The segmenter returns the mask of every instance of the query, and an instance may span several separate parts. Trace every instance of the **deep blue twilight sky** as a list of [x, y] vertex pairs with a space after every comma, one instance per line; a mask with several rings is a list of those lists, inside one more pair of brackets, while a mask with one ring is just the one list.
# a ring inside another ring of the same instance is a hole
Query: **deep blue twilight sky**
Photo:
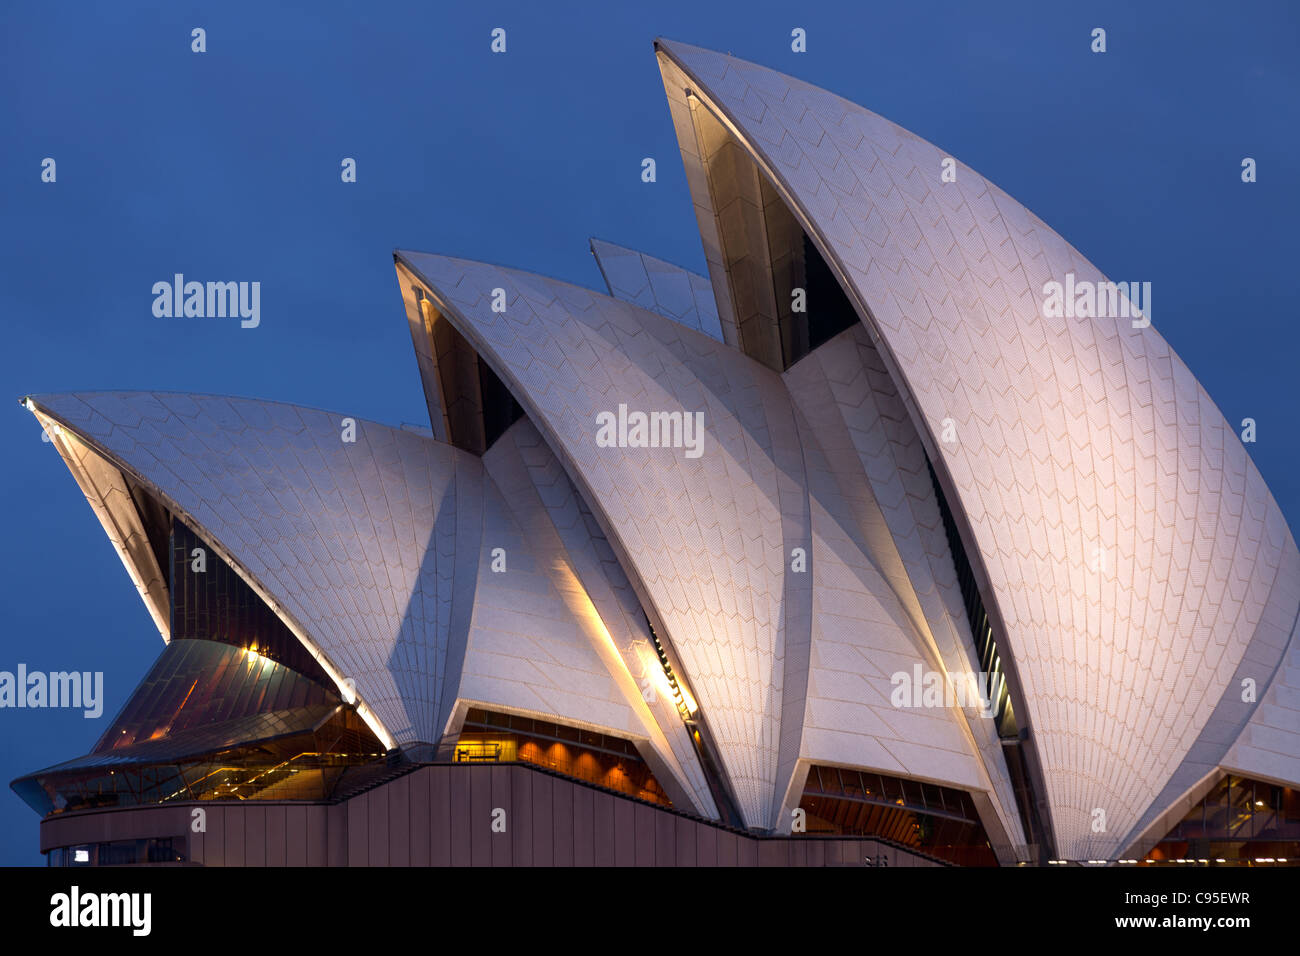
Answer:
[[[1260, 441], [1249, 449], [1293, 526], [1300, 518], [1295, 304], [1300, 10], [1293, 2], [1009, 3], [630, 2], [189, 4], [52, 4], [22, 0], [0, 11], [0, 318], [0, 436], [7, 454], [0, 493], [0, 669], [104, 671], [105, 715], [95, 722], [70, 711], [0, 710], [0, 782], [88, 751], [163, 646], [148, 614], [71, 476], [16, 398], [31, 391], [150, 389], [226, 393], [320, 406], [386, 422], [428, 422], [390, 254], [398, 246], [488, 260], [603, 288], [586, 244], [592, 234], [704, 271], [704, 259], [651, 45], [657, 34], [736, 54], [844, 95], [936, 143], [1027, 205], [1113, 278], [1154, 282], [1154, 321], [1233, 422], [1255, 417]], [[237, 320], [155, 319], [150, 286], [179, 272], [196, 279], [261, 281], [261, 327], [242, 331]], [[39, 864], [37, 816], [4, 786], [0, 791], [0, 864]], [[642, 157], [658, 158], [658, 183], [640, 182]], [[342, 157], [357, 158], [358, 183], [340, 183]], [[1105, 26], [1109, 52], [1091, 54], [1089, 32]], [[808, 30], [808, 53], [790, 52], [792, 27]], [[1240, 182], [1242, 157], [1258, 160], [1258, 183]], [[489, 32], [508, 30], [508, 53], [489, 52]], [[190, 52], [192, 27], [206, 28], [208, 52]], [[57, 183], [40, 182], [42, 158], [57, 160]]]

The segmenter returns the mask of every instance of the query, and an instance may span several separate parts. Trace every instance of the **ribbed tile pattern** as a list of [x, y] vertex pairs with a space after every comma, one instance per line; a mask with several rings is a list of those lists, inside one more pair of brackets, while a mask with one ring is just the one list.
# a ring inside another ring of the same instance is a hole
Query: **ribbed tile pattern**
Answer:
[[482, 483], [481, 464], [473, 457], [410, 432], [357, 419], [355, 443], [343, 442], [343, 415], [282, 404], [225, 397], [139, 392], [34, 396], [39, 407], [84, 435], [172, 503], [214, 547], [221, 549], [308, 635], [342, 678], [355, 680], [358, 697], [369, 706], [397, 743], [435, 742], [454, 598], [457, 554], [477, 560], [480, 517], [458, 514], [458, 483]]
[[[550, 445], [567, 460], [586, 498], [600, 506], [609, 531], [675, 646], [716, 742], [748, 826], [769, 826], [783, 681], [785, 536], [782, 523], [800, 523], [802, 476], [778, 474], [777, 462], [798, 463], [791, 408], [779, 377], [722, 344], [630, 304], [546, 278], [462, 260], [402, 252], [441, 301], [450, 319], [512, 388]], [[702, 412], [705, 431], [702, 455], [688, 459], [684, 449], [597, 447], [596, 415], [624, 404], [632, 411]], [[492, 311], [493, 289], [504, 289], [505, 312]]]
[[657, 258], [601, 240], [592, 238], [590, 245], [611, 296], [653, 311], [719, 341], [723, 340], [712, 286], [707, 278]]
[[[567, 607], [572, 625], [583, 628], [591, 663], [586, 670], [618, 676], [601, 689], [604, 694], [621, 693], [619, 718], [625, 725], [622, 735], [646, 741], [649, 747], [648, 763], [675, 801], [715, 819], [717, 811], [687, 729], [666, 689], [641, 605], [604, 536], [558, 460], [527, 417], [512, 425], [483, 457], [485, 469], [516, 519], [505, 533], [522, 536], [530, 579], [543, 575]], [[481, 572], [475, 618], [476, 628], [482, 625], [477, 608], [491, 600], [504, 604], [512, 616], [533, 615], [537, 591], [514, 580], [514, 567], [508, 577]], [[548, 715], [562, 722], [590, 713], [594, 702], [573, 698], [582, 682], [539, 662], [535, 665], [557, 689], [543, 694]], [[511, 642], [501, 641], [497, 653], [514, 656], [533, 643], [549, 645], [553, 628], [531, 623]], [[491, 585], [499, 578], [512, 589], [493, 597]], [[683, 795], [673, 793], [674, 780], [686, 788]], [[479, 641], [471, 641], [471, 657], [479, 653]], [[467, 687], [461, 695], [474, 696]]]
[[[844, 547], [829, 548], [814, 563], [820, 615], [835, 589], [868, 592], [855, 600], [872, 602], [874, 609], [866, 619], [879, 621], [883, 613], [898, 632], [909, 636], [902, 644], [915, 662], [959, 680], [980, 670], [921, 441], [863, 326], [845, 331], [792, 367], [784, 376], [797, 407], [807, 420], [805, 446], [816, 442], [832, 480], [826, 506], [836, 517], [821, 534], [846, 537], [850, 528], [859, 559], [849, 559]], [[971, 779], [968, 789], [993, 791], [1000, 821], [1010, 844], [1024, 844], [1016, 802], [994, 722], [980, 714], [958, 710], [949, 716], [962, 744], [945, 748], [953, 753], [946, 780]], [[944, 736], [899, 722], [915, 713], [890, 707], [883, 740], [942, 751]], [[839, 748], [814, 748], [815, 737], [809, 734], [803, 756], [814, 762], [887, 769], [862, 759], [851, 759]], [[871, 735], [870, 722], [846, 720], [837, 726], [822, 718], [823, 742], [850, 740], [852, 734]], [[941, 753], [923, 757], [911, 750], [901, 773], [938, 779]], [[882, 655], [870, 653], [852, 670], [859, 681], [875, 674]], [[834, 579], [827, 562], [859, 566], [849, 584]], [[888, 652], [900, 666], [891, 666], [884, 678], [900, 670], [911, 674], [912, 662], [899, 661], [897, 648]], [[852, 631], [881, 633], [881, 624], [854, 623]], [[857, 699], [860, 706], [882, 694], [879, 688]], [[824, 658], [818, 651], [819, 637], [814, 634], [814, 661]], [[887, 703], [889, 683], [882, 693]], [[978, 751], [978, 763], [968, 758]]]
[[[65, 426], [59, 441], [84, 449], [79, 457], [125, 469], [137, 476], [238, 567], [282, 614], [287, 614], [340, 678], [355, 680], [356, 693], [398, 745], [439, 742], [458, 701], [558, 720], [651, 744], [668, 755], [656, 768], [668, 788], [691, 793], [700, 812], [712, 811], [690, 744], [680, 748], [685, 770], [648, 713], [639, 719], [640, 692], [600, 632], [582, 581], [555, 573], [576, 563], [557, 534], [548, 545], [524, 532], [553, 516], [562, 503], [503, 492], [486, 474], [480, 459], [411, 431], [355, 419], [355, 443], [343, 441], [343, 415], [283, 404], [212, 396], [127, 392], [35, 396], [39, 414]], [[506, 571], [492, 571], [495, 548], [503, 549]], [[676, 713], [670, 725], [683, 737]]]
[[[440, 307], [511, 387], [604, 522], [611, 544], [679, 655], [749, 825], [767, 828], [789, 824], [780, 815], [798, 760], [821, 760], [934, 779], [979, 792], [992, 792], [1009, 842], [1021, 842], [1001, 755], [975, 737], [957, 712], [892, 708], [889, 698], [892, 673], [914, 667], [971, 669], [950, 627], [940, 651], [924, 615], [944, 616], [952, 609], [936, 604], [930, 576], [924, 612], [896, 549], [893, 560], [914, 612], [908, 613], [878, 568], [873, 549], [893, 548], [890, 525], [877, 513], [877, 543], [843, 498], [866, 488], [864, 467], [831, 389], [811, 420], [796, 412], [786, 380], [735, 350], [638, 307], [549, 279], [468, 261], [402, 252], [440, 300]], [[702, 456], [688, 459], [682, 449], [598, 447], [595, 416], [621, 404], [642, 411], [702, 410], [707, 433]], [[817, 444], [829, 416], [837, 423], [848, 451], [832, 462]], [[908, 468], [925, 470], [917, 439], [899, 432], [894, 440], [913, 443]], [[793, 547], [806, 551], [808, 574], [788, 571]], [[931, 527], [928, 540], [936, 562], [947, 548]], [[899, 535], [923, 535], [899, 514]], [[505, 312], [491, 310], [495, 289], [504, 293]], [[931, 495], [927, 519], [937, 526], [938, 514]], [[908, 482], [913, 494], [926, 495], [915, 475]], [[556, 494], [554, 478], [543, 478], [547, 496]], [[860, 379], [863, 358], [849, 349]], [[949, 559], [945, 586], [955, 587]]]
[[[1250, 716], [1220, 764], [1229, 771], [1258, 779], [1300, 784], [1300, 614], [1294, 611], [1300, 604], [1300, 561], [1293, 546], [1288, 553], [1285, 565], [1252, 648], [1260, 644], [1257, 655], [1228, 686], [1224, 700], [1236, 700], [1239, 710], [1247, 678], [1253, 680], [1258, 704], [1250, 709]], [[1276, 660], [1276, 667], [1271, 670], [1266, 666]], [[1276, 654], [1280, 644], [1283, 653]]]
[[[1130, 319], [1043, 318], [1043, 285], [1074, 272], [1076, 280], [1105, 281], [1099, 271], [1022, 205], [960, 163], [955, 184], [940, 182], [942, 151], [859, 106], [781, 74], [716, 53], [662, 40], [659, 47], [687, 73], [697, 95], [727, 117], [794, 205], [828, 260], [842, 268], [850, 294], [866, 307], [891, 374], [969, 525], [1023, 685], [1027, 715], [1042, 760], [1059, 853], [1072, 858], [1109, 857], [1186, 753], [1220, 699], [1263, 613], [1288, 537], [1283, 517], [1233, 430], [1154, 327], [1134, 330]], [[953, 421], [958, 441], [939, 442], [945, 418]]]
[[[569, 561], [562, 549], [534, 532], [535, 517], [545, 517], [536, 503], [521, 498], [514, 487], [490, 482], [485, 489], [483, 539], [484, 557], [479, 566], [472, 621], [458, 697], [483, 705], [496, 705], [545, 719], [606, 729], [622, 738], [644, 739], [647, 735], [598, 653], [592, 630], [595, 622], [576, 613], [584, 596], [575, 578], [563, 581]], [[497, 549], [500, 562], [494, 571], [493, 558]]]
[[1283, 553], [1283, 560], [1258, 627], [1215, 709], [1184, 758], [1123, 843], [1125, 857], [1143, 858], [1205, 795], [1226, 771], [1260, 779], [1300, 784], [1300, 675], [1296, 636], [1300, 602], [1300, 554], [1291, 542]]

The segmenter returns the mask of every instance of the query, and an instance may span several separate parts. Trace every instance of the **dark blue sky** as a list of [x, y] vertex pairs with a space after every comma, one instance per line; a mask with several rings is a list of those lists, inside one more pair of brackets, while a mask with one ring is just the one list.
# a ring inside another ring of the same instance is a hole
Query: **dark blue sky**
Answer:
[[[1300, 10], [1292, 3], [721, 3], [661, 1], [649, 3], [333, 4], [103, 4], [6, 3], [0, 15], [0, 314], [2, 320], [0, 433], [9, 457], [0, 477], [5, 547], [0, 552], [0, 669], [105, 671], [105, 714], [96, 722], [69, 711], [0, 710], [0, 783], [88, 750], [163, 647], [149, 617], [70, 474], [15, 399], [28, 392], [121, 388], [213, 392], [291, 401], [393, 423], [428, 422], [390, 255], [400, 247], [478, 258], [602, 287], [585, 243], [592, 234], [704, 271], [704, 259], [651, 45], [657, 34], [736, 54], [844, 95], [936, 143], [1022, 201], [1113, 278], [1154, 282], [1154, 321], [1232, 422], [1255, 417], [1260, 441], [1249, 449], [1292, 524], [1300, 514], [1295, 304]], [[151, 286], [178, 271], [194, 279], [261, 281], [261, 327], [242, 331], [237, 321], [155, 319]], [[0, 792], [0, 863], [39, 863], [37, 816], [5, 787]], [[340, 183], [342, 157], [357, 158], [358, 183]], [[1240, 183], [1242, 157], [1258, 160], [1259, 182]], [[1109, 52], [1091, 54], [1089, 32], [1105, 26]], [[658, 159], [658, 183], [640, 182], [642, 157]], [[508, 53], [490, 54], [489, 32], [507, 29]], [[791, 28], [808, 30], [808, 53], [790, 52]], [[208, 52], [191, 53], [190, 30], [206, 28]], [[57, 184], [39, 181], [43, 157], [57, 160]]]

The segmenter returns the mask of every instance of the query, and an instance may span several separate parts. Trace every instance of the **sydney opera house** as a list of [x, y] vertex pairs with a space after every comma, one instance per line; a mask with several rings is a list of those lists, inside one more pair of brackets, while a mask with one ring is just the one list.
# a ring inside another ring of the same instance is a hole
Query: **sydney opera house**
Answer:
[[1300, 552], [1235, 429], [1139, 308], [1045, 309], [1050, 284], [1124, 293], [1023, 205], [936, 147], [841, 97], [732, 57], [661, 39], [655, 47], [708, 265], [707, 278], [601, 240], [590, 245], [608, 292], [448, 256], [398, 251], [394, 261], [430, 422], [397, 428], [311, 408], [238, 398], [142, 392], [35, 395], [22, 400], [47, 431], [121, 557], [165, 644], [155, 664], [88, 754], [23, 777], [11, 785], [41, 815], [40, 844], [52, 865], [155, 863], [218, 865], [835, 865], [1286, 864], [1300, 857]]

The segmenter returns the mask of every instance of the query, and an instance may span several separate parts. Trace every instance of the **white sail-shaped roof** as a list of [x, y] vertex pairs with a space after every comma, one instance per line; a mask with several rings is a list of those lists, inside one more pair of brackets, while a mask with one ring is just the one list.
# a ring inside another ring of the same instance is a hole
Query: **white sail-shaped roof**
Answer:
[[[897, 709], [890, 702], [891, 676], [914, 667], [943, 671], [950, 662], [909, 615], [881, 571], [862, 522], [847, 510], [835, 485], [854, 486], [863, 479], [860, 459], [838, 475], [819, 447], [817, 428], [795, 404], [786, 379], [731, 347], [640, 307], [551, 279], [476, 262], [403, 251], [398, 258], [425, 282], [439, 310], [508, 385], [600, 519], [645, 608], [657, 617], [679, 658], [748, 827], [786, 829], [809, 763], [831, 762], [939, 782], [995, 797], [999, 844], [1024, 843], [1000, 754], [981, 747], [954, 709]], [[610, 446], [598, 440], [598, 415], [630, 411], [702, 415], [704, 433], [697, 457], [683, 447]], [[791, 571], [795, 548], [808, 559], [805, 570]]]
[[[636, 741], [665, 788], [681, 804], [712, 815], [714, 808], [698, 765], [675, 712], [666, 739], [626, 664], [604, 646], [625, 629], [612, 615], [606, 628], [577, 576], [562, 571], [586, 559], [582, 540], [542, 540], [535, 527], [548, 514], [541, 501], [499, 489], [479, 458], [415, 432], [309, 408], [246, 399], [164, 393], [118, 392], [32, 396], [29, 401], [38, 418], [60, 426], [54, 442], [78, 465], [74, 470], [137, 582], [157, 579], [142, 572], [149, 548], [132, 544], [143, 531], [122, 533], [135, 509], [120, 477], [127, 474], [207, 541], [285, 621], [389, 746], [438, 743], [465, 707], [474, 705], [575, 724]], [[166, 603], [165, 579], [141, 592], [147, 604]], [[503, 445], [490, 464], [502, 480], [512, 477]], [[107, 477], [87, 486], [85, 462]], [[605, 567], [587, 568], [585, 582], [597, 585]], [[503, 574], [491, 570], [496, 548], [507, 560]]]
[[[1106, 277], [1032, 213], [974, 171], [956, 162], [956, 182], [942, 181], [947, 153], [858, 105], [769, 69], [688, 45], [659, 41], [660, 62], [702, 228], [715, 290], [728, 291], [721, 222], [709, 196], [692, 112], [703, 109], [748, 154], [828, 262], [872, 335], [952, 503], [1015, 669], [1033, 745], [1041, 762], [1058, 852], [1071, 858], [1110, 857], [1184, 757], [1218, 704], [1261, 620], [1284, 554], [1295, 547], [1284, 519], [1233, 429], [1157, 331], [1130, 318], [1048, 318], [1043, 300], [1048, 281], [1105, 283]], [[723, 331], [734, 342], [744, 314], [720, 296]], [[948, 422], [956, 440], [940, 440]]]

